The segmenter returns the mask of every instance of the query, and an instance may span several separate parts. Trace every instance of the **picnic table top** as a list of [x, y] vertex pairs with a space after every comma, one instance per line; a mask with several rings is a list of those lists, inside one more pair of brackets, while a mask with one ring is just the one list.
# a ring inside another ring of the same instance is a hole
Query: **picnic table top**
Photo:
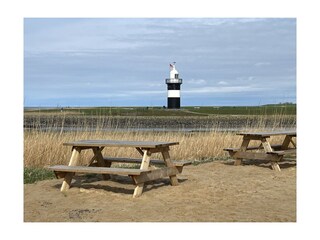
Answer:
[[81, 141], [77, 141], [64, 143], [62, 144], [66, 146], [81, 147], [105, 147], [103, 146], [112, 147], [133, 147], [148, 148], [152, 148], [167, 147], [173, 145], [177, 145], [180, 143], [178, 142], [163, 142], [143, 141], [133, 141], [113, 140], [79, 140]]
[[296, 136], [296, 131], [295, 131], [289, 130], [291, 131], [282, 131], [266, 132], [245, 132], [237, 133], [237, 135], [250, 136], [256, 136], [265, 137], [279, 135], [283, 135]]

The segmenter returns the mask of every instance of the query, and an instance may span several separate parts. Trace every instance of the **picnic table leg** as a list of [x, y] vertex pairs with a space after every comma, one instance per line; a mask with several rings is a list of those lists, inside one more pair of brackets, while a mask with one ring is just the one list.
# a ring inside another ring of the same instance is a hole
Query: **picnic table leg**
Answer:
[[[94, 153], [95, 158], [97, 161], [99, 167], [109, 167], [111, 166], [111, 162], [106, 163], [103, 158], [101, 151], [103, 150], [103, 147], [100, 148], [96, 147], [97, 148], [92, 148], [92, 149]], [[111, 178], [109, 174], [102, 174], [104, 180], [107, 180]]]
[[286, 136], [282, 144], [281, 149], [286, 150], [284, 149], [288, 149], [290, 143], [292, 143], [295, 148], [296, 146], [297, 145], [293, 142], [292, 137], [293, 136], [286, 135]]
[[[99, 165], [99, 160], [98, 160], [96, 155], [94, 153], [94, 155], [91, 159], [87, 165], [88, 166], [93, 166], [94, 164], [95, 159], [97, 161], [97, 165]], [[103, 147], [99, 148], [96, 149], [100, 150], [101, 153], [104, 148], [105, 147]]]
[[[241, 145], [239, 151], [246, 151], [247, 148], [250, 142], [250, 139], [245, 137], [243, 137], [243, 140]], [[234, 166], [238, 166], [242, 164], [242, 159], [240, 158], [236, 158], [234, 164]]]
[[144, 154], [144, 153], [142, 149], [138, 147], [136, 147], [136, 149], [140, 154], [142, 157]]
[[[169, 150], [167, 147], [165, 150], [161, 152], [164, 160], [167, 167], [173, 167], [175, 166], [172, 162], [170, 158], [169, 151]], [[171, 175], [173, 176], [169, 176], [170, 180], [172, 186], [174, 186], [178, 185], [178, 180], [176, 175]]]
[[[61, 187], [60, 191], [63, 192], [67, 191], [70, 188], [72, 179], [74, 175], [74, 173], [67, 173], [64, 178], [64, 180]], [[73, 148], [72, 155], [70, 159], [68, 167], [69, 166], [76, 166], [78, 162], [80, 156], [81, 148], [75, 148], [77, 147]]]
[[[262, 138], [262, 140], [261, 141], [264, 148], [265, 152], [271, 152], [273, 151], [271, 146], [269, 142], [268, 142], [266, 138]], [[271, 166], [273, 170], [278, 171], [280, 172], [281, 170], [277, 162], [271, 162]], [[281, 158], [282, 157], [279, 157], [279, 161]]]
[[[140, 168], [142, 170], [147, 170], [149, 168], [151, 153], [149, 150], [143, 150], [143, 155], [142, 162]], [[139, 185], [138, 183], [134, 191], [133, 197], [135, 198], [141, 196], [144, 187], [144, 183], [140, 183]]]

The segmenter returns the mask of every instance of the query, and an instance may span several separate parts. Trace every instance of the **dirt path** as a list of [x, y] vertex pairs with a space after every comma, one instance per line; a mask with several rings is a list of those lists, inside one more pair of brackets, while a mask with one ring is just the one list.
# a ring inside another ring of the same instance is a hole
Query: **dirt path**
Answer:
[[281, 164], [282, 172], [274, 172], [267, 166], [246, 165], [237, 167], [230, 165], [230, 162], [214, 162], [193, 166], [187, 166], [179, 177], [180, 185], [174, 187], [170, 185], [168, 178], [148, 185], [142, 196], [136, 199], [131, 198], [134, 187], [131, 183], [131, 179], [127, 177], [115, 177], [108, 181], [102, 181], [99, 175], [88, 178], [78, 176], [73, 186], [66, 194], [62, 194], [59, 190], [62, 180], [50, 180], [24, 185], [24, 221], [29, 222], [80, 222], [84, 221], [123, 222], [163, 222], [231, 222], [235, 221], [239, 222], [256, 221], [261, 222], [296, 221], [296, 167], [291, 163]]

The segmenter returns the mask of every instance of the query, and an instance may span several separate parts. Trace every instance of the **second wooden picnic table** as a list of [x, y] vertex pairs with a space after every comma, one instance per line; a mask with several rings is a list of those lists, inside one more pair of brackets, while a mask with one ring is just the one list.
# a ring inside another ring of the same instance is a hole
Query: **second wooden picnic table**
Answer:
[[[243, 159], [266, 160], [271, 162], [271, 166], [273, 170], [277, 171], [281, 171], [278, 163], [282, 160], [285, 155], [296, 154], [296, 143], [293, 138], [296, 138], [296, 131], [275, 131], [271, 132], [246, 132], [236, 134], [243, 136], [242, 142], [240, 148], [229, 148], [223, 149], [229, 152], [230, 156], [235, 159], [235, 165], [240, 165]], [[284, 136], [283, 141], [279, 144], [275, 144], [271, 145], [269, 140], [271, 136], [280, 136]], [[258, 141], [259, 145], [249, 147], [249, 143], [252, 141]]]
[[[192, 163], [189, 161], [171, 161], [169, 151], [171, 146], [179, 144], [178, 142], [164, 142], [142, 141], [130, 141], [108, 140], [82, 140], [78, 141], [65, 143], [63, 145], [72, 147], [72, 154], [68, 166], [64, 165], [58, 165], [49, 167], [49, 169], [53, 170], [58, 178], [64, 178], [61, 188], [61, 191], [66, 191], [70, 188], [72, 179], [75, 173], [91, 173], [102, 174], [105, 180], [109, 179], [111, 174], [121, 175], [131, 176], [136, 186], [132, 197], [139, 197], [143, 191], [144, 183], [150, 181], [166, 177], [170, 178], [171, 185], [178, 185], [177, 174], [182, 172], [183, 166], [190, 164]], [[102, 150], [107, 147], [122, 147], [135, 148], [140, 154], [142, 158], [140, 159], [124, 158], [105, 158], [102, 154]], [[84, 150], [93, 150], [93, 156], [86, 166], [78, 166], [80, 154]], [[111, 167], [112, 162], [129, 163], [140, 163], [140, 169], [124, 168], [117, 168]], [[161, 153], [164, 160], [150, 160], [153, 153]], [[161, 164], [166, 166], [155, 170], [150, 168], [150, 164]]]

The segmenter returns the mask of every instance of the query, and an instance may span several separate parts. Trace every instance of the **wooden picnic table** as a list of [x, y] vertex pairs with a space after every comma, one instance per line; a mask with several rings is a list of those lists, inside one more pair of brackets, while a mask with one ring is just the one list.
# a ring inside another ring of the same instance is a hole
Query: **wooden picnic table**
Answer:
[[[296, 131], [280, 131], [276, 132], [245, 132], [236, 134], [243, 136], [242, 143], [239, 148], [229, 148], [223, 149], [229, 152], [230, 156], [235, 159], [234, 165], [241, 165], [243, 159], [266, 160], [270, 161], [272, 169], [276, 171], [281, 171], [278, 164], [283, 158], [286, 155], [296, 154], [296, 142], [293, 140], [296, 139]], [[280, 144], [271, 145], [268, 139], [272, 136], [278, 136], [283, 134], [284, 138]], [[259, 145], [255, 146], [249, 146], [250, 141], [258, 141]]]
[[[191, 161], [172, 161], [169, 154], [170, 146], [177, 145], [180, 143], [176, 142], [163, 142], [141, 141], [129, 141], [107, 140], [82, 140], [78, 141], [65, 143], [63, 145], [72, 147], [72, 154], [68, 166], [64, 165], [58, 165], [49, 167], [49, 169], [54, 170], [57, 178], [64, 178], [61, 188], [62, 193], [66, 191], [70, 188], [72, 179], [75, 173], [91, 173], [102, 174], [104, 180], [108, 180], [112, 174], [119, 175], [126, 175], [132, 177], [133, 181], [136, 186], [132, 197], [138, 197], [142, 194], [144, 183], [150, 181], [166, 177], [170, 178], [171, 185], [178, 185], [177, 174], [182, 172], [183, 166], [191, 164]], [[140, 154], [142, 158], [113, 158], [103, 157], [102, 150], [106, 147], [124, 147], [136, 149]], [[78, 166], [79, 159], [80, 155], [83, 150], [93, 150], [93, 156], [86, 166]], [[136, 163], [140, 164], [140, 169], [124, 168], [117, 168], [111, 167], [113, 162], [124, 163]], [[164, 160], [150, 160], [153, 153], [161, 153]], [[165, 165], [165, 167], [157, 168], [151, 168], [149, 164]]]

